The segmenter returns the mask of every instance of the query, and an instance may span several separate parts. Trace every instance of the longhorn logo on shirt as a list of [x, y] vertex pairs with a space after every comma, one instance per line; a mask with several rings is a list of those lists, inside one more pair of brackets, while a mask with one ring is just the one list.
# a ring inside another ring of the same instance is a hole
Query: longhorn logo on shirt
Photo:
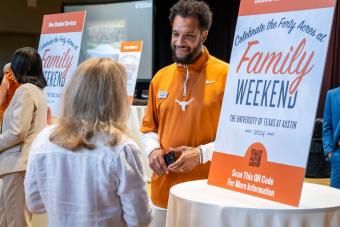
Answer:
[[176, 99], [175, 100], [181, 107], [182, 111], [185, 111], [187, 106], [195, 99], [191, 99], [188, 101], [180, 101]]

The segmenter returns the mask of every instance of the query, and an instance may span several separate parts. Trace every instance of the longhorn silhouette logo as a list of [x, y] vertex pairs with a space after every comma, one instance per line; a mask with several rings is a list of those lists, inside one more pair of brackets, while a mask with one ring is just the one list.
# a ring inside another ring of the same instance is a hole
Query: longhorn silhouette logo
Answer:
[[176, 99], [175, 100], [181, 107], [182, 111], [185, 111], [187, 106], [195, 99], [191, 99], [188, 101], [180, 101]]

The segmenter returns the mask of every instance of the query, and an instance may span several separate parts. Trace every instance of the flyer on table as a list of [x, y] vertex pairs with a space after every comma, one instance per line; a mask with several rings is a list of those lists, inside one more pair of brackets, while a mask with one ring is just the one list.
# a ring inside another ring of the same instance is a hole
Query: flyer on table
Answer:
[[143, 42], [141, 41], [123, 41], [125, 42], [121, 42], [120, 52], [118, 60], [118, 62], [122, 64], [124, 67], [126, 71], [127, 75], [127, 91], [130, 105], [131, 103], [132, 105], [137, 78], [141, 56]]
[[298, 206], [301, 194], [306, 166], [323, 75], [335, 4], [336, 0], [274, 0], [270, 1], [250, 0], [241, 0], [240, 10], [235, 33], [228, 77], [223, 102], [212, 162], [208, 182], [210, 184], [286, 204]]
[[45, 90], [48, 100], [48, 105], [51, 109], [52, 115], [54, 117], [58, 115], [61, 98], [68, 83], [77, 66], [78, 62], [85, 17], [85, 11], [80, 11], [78, 12], [64, 13], [58, 14], [46, 15], [44, 16], [41, 34], [38, 51], [42, 59], [43, 69], [45, 77], [47, 81], [47, 86]]

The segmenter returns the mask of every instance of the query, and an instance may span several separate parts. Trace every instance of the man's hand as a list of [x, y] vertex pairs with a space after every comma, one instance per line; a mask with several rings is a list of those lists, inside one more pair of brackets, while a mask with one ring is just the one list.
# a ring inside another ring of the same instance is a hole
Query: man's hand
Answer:
[[4, 75], [4, 76], [0, 84], [0, 105], [1, 105], [5, 102], [7, 94], [10, 84], [9, 77], [9, 73], [6, 72]]
[[174, 148], [169, 149], [173, 151], [176, 153], [181, 153], [181, 155], [176, 162], [172, 164], [168, 167], [170, 171], [174, 172], [185, 173], [189, 172], [195, 168], [199, 163], [200, 158], [199, 155], [199, 151], [198, 147], [194, 148], [195, 147], [180, 146], [182, 147]]
[[11, 78], [11, 74], [9, 72], [5, 72], [5, 73], [1, 82], [1, 85], [2, 89], [8, 90], [9, 88], [11, 79], [9, 78]]
[[152, 170], [158, 175], [160, 176], [164, 174], [164, 173], [168, 174], [169, 172], [169, 171], [165, 163], [163, 155], [163, 150], [161, 149], [154, 149], [149, 156], [149, 165]]
[[327, 154], [329, 159], [331, 159], [332, 153], [333, 152], [328, 152], [328, 154]]
[[17, 80], [15, 76], [14, 77], [13, 73], [9, 72], [8, 75], [8, 81], [11, 83], [17, 82]]

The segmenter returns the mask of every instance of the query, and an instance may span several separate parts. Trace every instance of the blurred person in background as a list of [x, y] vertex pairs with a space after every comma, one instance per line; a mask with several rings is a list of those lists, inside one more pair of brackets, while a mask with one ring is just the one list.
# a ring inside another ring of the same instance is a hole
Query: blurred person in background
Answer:
[[340, 189], [340, 87], [331, 90], [327, 92], [323, 118], [323, 133], [322, 138], [325, 157], [330, 161], [331, 165], [331, 169], [330, 186]]
[[16, 90], [13, 97], [3, 115], [2, 127], [0, 134], [0, 175], [3, 185], [0, 194], [0, 208], [4, 211], [0, 213], [0, 227], [13, 227], [30, 226], [31, 215], [26, 208], [24, 190], [24, 178], [27, 165], [28, 155], [32, 142], [36, 135], [46, 126], [47, 116], [47, 99], [43, 89], [47, 84], [42, 71], [42, 62], [38, 52], [34, 49], [29, 47], [25, 47], [17, 50], [12, 57], [10, 66], [11, 70], [10, 75], [21, 85]]
[[149, 225], [152, 211], [146, 189], [140, 151], [134, 142], [126, 136], [126, 122], [128, 115], [128, 101], [126, 87], [126, 74], [123, 66], [111, 59], [90, 59], [80, 64], [65, 91], [61, 113], [56, 125], [47, 127], [38, 135], [31, 148], [25, 183], [25, 190], [28, 209], [33, 213], [48, 213], [48, 227], [91, 227], [95, 226], [108, 227], [114, 226], [145, 227]]
[[4, 66], [3, 71], [3, 75], [0, 80], [0, 124], [1, 126], [3, 114], [6, 109], [8, 106], [16, 90], [19, 86], [20, 85], [15, 78], [12, 71], [10, 67], [10, 63], [8, 63]]
[[[10, 63], [8, 63], [4, 66], [3, 73], [3, 77], [0, 78], [0, 127], [2, 122], [2, 117], [4, 112], [8, 106], [16, 90], [20, 85], [13, 74], [11, 69], [10, 67]], [[48, 124], [52, 124], [52, 119], [51, 110], [48, 106], [47, 117], [47, 122]]]

